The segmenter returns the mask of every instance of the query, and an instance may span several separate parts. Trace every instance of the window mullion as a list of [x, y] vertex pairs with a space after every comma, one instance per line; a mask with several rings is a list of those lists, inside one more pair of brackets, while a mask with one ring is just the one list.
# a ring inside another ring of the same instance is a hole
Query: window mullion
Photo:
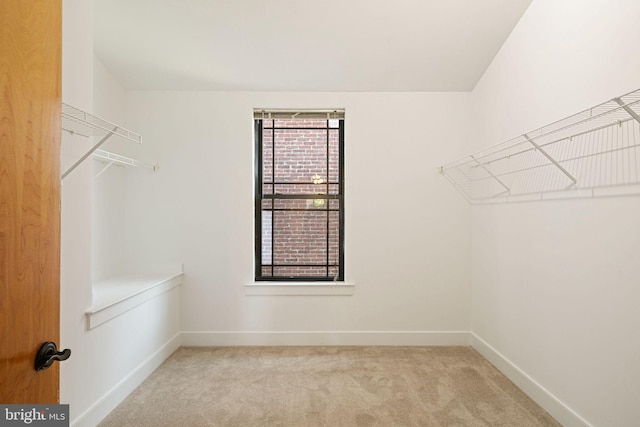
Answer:
[[326, 211], [326, 276], [329, 277], [330, 253], [330, 216], [329, 209], [330, 199], [328, 198], [329, 194], [330, 187], [329, 183], [330, 179], [330, 175], [329, 171], [330, 165], [330, 125], [329, 120], [327, 120], [326, 141], [326, 189], [325, 193], [327, 197], [325, 205]]
[[256, 150], [256, 154], [255, 165], [256, 169], [255, 176], [255, 217], [255, 273], [256, 277], [262, 276], [262, 211], [263, 189], [263, 120], [256, 120], [255, 126]]
[[[275, 198], [271, 200], [271, 276], [274, 277], [275, 251], [275, 209], [275, 205], [276, 201]], [[276, 154], [275, 145], [275, 121], [274, 126], [271, 133], [272, 139], [272, 164], [271, 168], [272, 172], [272, 194], [275, 196], [276, 191], [275, 186], [275, 158]]]
[[338, 191], [340, 196], [339, 201], [340, 204], [339, 209], [339, 253], [338, 272], [340, 280], [344, 280], [344, 217], [345, 213], [344, 198], [344, 120], [339, 120], [339, 140], [338, 144], [339, 166], [338, 173], [339, 187]]

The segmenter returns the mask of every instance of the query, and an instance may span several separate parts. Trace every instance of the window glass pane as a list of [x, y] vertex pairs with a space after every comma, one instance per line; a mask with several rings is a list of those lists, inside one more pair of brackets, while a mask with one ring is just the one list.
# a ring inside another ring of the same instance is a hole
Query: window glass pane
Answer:
[[308, 267], [274, 267], [274, 276], [289, 277], [325, 277], [327, 272], [327, 268], [323, 266], [319, 267]]
[[326, 194], [327, 184], [275, 184], [275, 190], [276, 194], [294, 195], [307, 194]]
[[272, 135], [272, 130], [263, 129], [262, 153], [263, 159], [263, 182], [272, 182], [273, 170], [273, 158]]
[[275, 264], [325, 264], [327, 253], [327, 221], [326, 212], [301, 211], [275, 211], [273, 259]]
[[263, 265], [268, 264], [272, 264], [272, 222], [272, 211], [262, 211], [262, 239], [261, 237], [262, 245], [262, 259], [261, 261]]
[[285, 129], [275, 131], [275, 182], [307, 183], [312, 182], [315, 176], [326, 182], [327, 167], [326, 130], [307, 130]]
[[264, 184], [263, 187], [263, 194], [266, 195], [272, 194], [273, 190], [273, 185], [271, 184]]
[[274, 201], [275, 205], [275, 209], [288, 209], [311, 210], [327, 210], [327, 199], [318, 198], [316, 199], [277, 199]]
[[273, 275], [271, 271], [273, 269], [269, 266], [263, 266], [262, 269], [262, 276], [268, 277]]
[[310, 120], [306, 119], [302, 120], [296, 119], [275, 119], [274, 122], [276, 128], [327, 128], [327, 120], [323, 120], [313, 119]]
[[329, 218], [329, 264], [333, 264], [335, 265], [339, 264], [339, 251], [340, 231], [339, 212], [335, 211], [328, 212]]
[[330, 182], [339, 182], [340, 177], [339, 174], [339, 132], [336, 128], [336, 130], [329, 130], [329, 178]]

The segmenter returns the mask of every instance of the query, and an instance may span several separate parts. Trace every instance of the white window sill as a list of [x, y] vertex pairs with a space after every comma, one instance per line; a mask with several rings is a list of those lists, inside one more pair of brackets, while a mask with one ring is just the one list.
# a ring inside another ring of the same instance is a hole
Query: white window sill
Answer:
[[135, 274], [119, 276], [93, 283], [93, 307], [86, 312], [88, 330], [92, 329], [120, 315], [145, 302], [180, 285], [182, 280], [182, 272], [173, 273]]
[[354, 294], [356, 284], [344, 282], [267, 282], [256, 282], [244, 285], [244, 291], [246, 296], [327, 296], [331, 295], [340, 296], [349, 296]]

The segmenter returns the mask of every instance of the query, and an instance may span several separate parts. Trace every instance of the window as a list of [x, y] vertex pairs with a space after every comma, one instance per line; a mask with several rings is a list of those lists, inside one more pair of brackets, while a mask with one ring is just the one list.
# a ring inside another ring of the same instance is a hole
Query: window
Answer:
[[256, 110], [254, 114], [256, 150], [255, 181], [255, 281], [344, 281], [344, 112], [340, 110], [292, 112], [270, 110]]

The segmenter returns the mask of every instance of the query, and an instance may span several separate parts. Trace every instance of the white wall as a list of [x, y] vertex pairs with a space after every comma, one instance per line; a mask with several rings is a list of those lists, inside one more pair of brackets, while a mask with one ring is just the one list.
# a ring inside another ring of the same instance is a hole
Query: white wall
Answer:
[[[93, 160], [94, 174], [98, 174], [103, 168], [107, 168], [100, 176], [93, 181], [93, 223], [92, 227], [93, 239], [93, 281], [99, 281], [122, 272], [126, 261], [124, 256], [125, 238], [125, 224], [126, 206], [124, 202], [126, 187], [126, 171], [124, 167], [118, 166], [110, 166], [99, 160]], [[93, 95], [93, 113], [103, 119], [122, 126], [126, 123], [125, 116], [125, 90], [113, 77], [100, 59], [94, 56], [93, 65], [94, 84]], [[120, 153], [126, 148], [126, 144], [120, 139], [115, 137], [105, 143], [101, 148]]]
[[[91, 306], [92, 297], [91, 288], [91, 235], [92, 199], [91, 162], [85, 162], [65, 179], [62, 187], [61, 243], [61, 308], [60, 347], [72, 349], [72, 357], [60, 365], [60, 402], [70, 404], [71, 418], [77, 417], [77, 409], [81, 412], [90, 405], [93, 392], [89, 379], [94, 368], [88, 359], [91, 352], [90, 346], [85, 337], [85, 327], [84, 311]], [[63, 29], [62, 98], [64, 102], [76, 107], [90, 111], [92, 104], [92, 30], [92, 2], [81, 0], [63, 0]], [[61, 157], [62, 171], [72, 164], [90, 148], [90, 141], [80, 136], [73, 136], [63, 131]]]
[[[375, 334], [363, 336], [360, 332], [386, 331], [385, 342], [403, 342], [401, 331], [418, 331], [417, 343], [438, 343], [430, 331], [468, 331], [470, 306], [469, 272], [470, 238], [469, 209], [436, 170], [440, 164], [465, 152], [466, 121], [469, 117], [469, 93], [277, 93], [217, 92], [128, 92], [127, 104], [129, 124], [146, 137], [140, 154], [159, 163], [160, 171], [154, 175], [141, 171], [126, 203], [139, 215], [130, 217], [127, 257], [143, 263], [182, 259], [186, 268], [182, 294], [182, 331], [199, 336], [188, 341], [193, 344], [250, 343], [275, 343], [266, 332], [302, 332], [277, 341], [283, 344], [380, 342]], [[253, 107], [272, 108], [346, 107], [345, 145], [346, 281], [357, 284], [354, 296], [245, 296], [242, 285], [253, 282]], [[238, 338], [252, 331], [267, 338], [247, 339]], [[316, 342], [304, 332], [327, 332]], [[347, 332], [340, 342], [335, 336]], [[466, 342], [466, 333], [457, 342]]]
[[[472, 213], [472, 332], [555, 397], [557, 403], [546, 406], [551, 413], [567, 425], [579, 425], [583, 421], [596, 426], [636, 426], [640, 415], [640, 344], [637, 339], [640, 316], [637, 304], [640, 299], [640, 228], [638, 222], [640, 197], [541, 202], [474, 207]], [[640, 50], [640, 2], [633, 0], [534, 0], [473, 92], [474, 142], [476, 149], [505, 140], [640, 87]]]
[[[96, 235], [92, 225], [94, 215], [93, 198], [94, 194], [92, 161], [86, 161], [64, 180], [62, 190], [61, 313], [61, 346], [73, 350], [70, 359], [61, 364], [60, 402], [70, 404], [71, 426], [94, 426], [151, 372], [179, 343], [179, 287], [157, 297], [90, 331], [86, 330], [85, 311], [92, 306], [91, 286], [94, 242], [99, 253], [109, 252], [116, 246], [114, 241], [104, 239], [108, 226]], [[123, 90], [118, 91], [107, 71], [96, 61], [95, 76], [92, 40], [92, 2], [83, 0], [63, 0], [63, 101], [90, 112], [94, 110], [107, 113], [125, 110], [121, 106]], [[63, 169], [77, 160], [92, 144], [88, 139], [63, 132], [62, 163]], [[110, 191], [106, 197], [98, 186], [98, 200], [104, 200], [118, 195], [118, 191]], [[109, 212], [98, 212], [98, 218], [109, 218]], [[124, 117], [123, 113], [118, 117], [109, 117], [113, 122]], [[92, 97], [94, 83], [97, 88], [95, 100]], [[116, 209], [112, 215], [121, 217], [122, 213]], [[98, 208], [105, 206], [98, 203]]]

